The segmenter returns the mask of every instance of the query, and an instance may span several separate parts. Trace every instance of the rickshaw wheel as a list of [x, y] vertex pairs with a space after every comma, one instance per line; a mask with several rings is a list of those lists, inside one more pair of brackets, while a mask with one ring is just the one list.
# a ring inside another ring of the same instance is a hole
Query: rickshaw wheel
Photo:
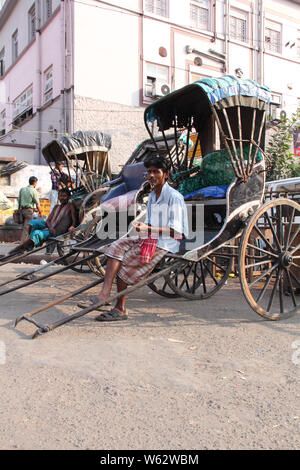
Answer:
[[241, 239], [239, 259], [239, 269], [241, 286], [246, 299], [249, 304], [255, 312], [267, 319], [272, 320], [287, 319], [300, 310], [300, 266], [300, 205], [293, 200], [283, 199], [277, 199], [266, 203], [259, 209], [255, 213], [249, 221]]
[[[72, 263], [82, 260], [78, 265], [70, 268], [74, 271], [80, 273], [87, 273], [91, 271], [89, 267], [84, 259], [87, 255], [87, 253], [78, 251], [71, 256], [61, 262], [65, 265], [69, 265]], [[57, 249], [59, 257], [63, 256], [69, 252], [74, 244], [81, 242], [85, 240], [84, 232], [80, 232], [74, 235], [71, 239], [67, 239], [62, 242], [57, 243]]]
[[[105, 276], [105, 270], [106, 258], [104, 254], [102, 254], [97, 257], [91, 260], [87, 261], [87, 264], [90, 270], [97, 275], [101, 277]], [[87, 228], [84, 233], [85, 239], [89, 238], [90, 237], [96, 233], [97, 226], [101, 219], [101, 217], [100, 216], [96, 216], [91, 222]]]
[[181, 265], [167, 276], [167, 283], [174, 292], [187, 299], [192, 300], [203, 300], [208, 298], [215, 294], [226, 282], [232, 270], [233, 263], [233, 259], [228, 248], [226, 247], [222, 247], [205, 258], [199, 261], [183, 261]]
[[[177, 298], [181, 296], [179, 294], [174, 292], [172, 288], [169, 286], [167, 277], [166, 276], [162, 276], [154, 281], [154, 282], [148, 284], [151, 290], [160, 295], [164, 297], [171, 298]], [[153, 272], [157, 272], [162, 269], [163, 269], [173, 262], [172, 258], [163, 258], [159, 264], [154, 268]]]

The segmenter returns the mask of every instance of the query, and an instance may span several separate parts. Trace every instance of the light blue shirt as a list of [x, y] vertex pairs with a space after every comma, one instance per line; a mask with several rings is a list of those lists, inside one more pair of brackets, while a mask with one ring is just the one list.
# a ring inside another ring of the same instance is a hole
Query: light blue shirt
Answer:
[[[166, 182], [157, 201], [155, 191], [152, 191], [149, 196], [147, 210], [147, 214], [145, 222], [146, 223], [154, 227], [169, 227], [180, 234], [181, 234], [188, 238], [189, 233], [187, 211], [183, 196], [176, 190], [171, 187]], [[176, 240], [169, 235], [159, 235], [158, 240], [157, 247], [168, 251], [172, 253], [178, 253], [180, 242]]]

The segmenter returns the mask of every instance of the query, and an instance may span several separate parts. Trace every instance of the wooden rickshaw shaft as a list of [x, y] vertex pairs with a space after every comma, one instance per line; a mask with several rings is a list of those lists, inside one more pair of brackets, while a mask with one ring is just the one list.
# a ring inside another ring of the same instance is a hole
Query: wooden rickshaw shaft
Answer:
[[[79, 264], [85, 263], [89, 260], [98, 256], [99, 254], [100, 253], [96, 252], [84, 258], [84, 260], [80, 260], [58, 269], [55, 272], [47, 274], [42, 276], [37, 279], [30, 280], [19, 285], [13, 288], [8, 289], [2, 292], [0, 292], [0, 296], [20, 289], [27, 286], [48, 278], [55, 275], [63, 272]], [[67, 258], [73, 254], [75, 254], [75, 252], [71, 250], [70, 253], [67, 254], [60, 258], [61, 259]]]
[[8, 254], [9, 258], [5, 256], [5, 261], [3, 262], [2, 263], [0, 258], [0, 267], [12, 262], [17, 261], [39, 251], [52, 244], [55, 243], [55, 240], [53, 240], [46, 245], [39, 247], [36, 248], [26, 253], [18, 254], [16, 254], [16, 256], [11, 255], [10, 257]]
[[62, 325], [76, 319], [81, 317], [92, 311], [123, 296], [126, 296], [139, 288], [144, 286], [152, 282], [158, 278], [167, 274], [172, 270], [178, 267], [182, 262], [182, 260], [176, 262], [172, 265], [158, 272], [151, 275], [145, 279], [143, 279], [136, 284], [127, 288], [122, 291], [117, 293], [98, 303], [86, 308], [79, 311], [63, 319], [48, 325], [40, 325], [32, 337], [32, 340], [38, 336], [53, 330]]
[[[14, 327], [16, 327], [18, 323], [24, 319], [30, 321], [29, 318], [50, 308], [60, 304], [65, 301], [90, 289], [98, 285], [104, 281], [104, 277], [102, 278], [97, 280], [91, 283], [84, 287], [78, 289], [69, 293], [62, 297], [61, 297], [53, 302], [43, 306], [32, 312], [28, 314], [24, 314], [18, 317], [15, 321]], [[37, 322], [35, 324], [38, 326]]]

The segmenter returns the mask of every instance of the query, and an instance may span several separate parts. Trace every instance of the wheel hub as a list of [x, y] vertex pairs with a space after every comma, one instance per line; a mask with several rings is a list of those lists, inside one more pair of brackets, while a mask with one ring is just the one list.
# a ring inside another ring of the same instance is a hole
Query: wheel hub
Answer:
[[286, 252], [287, 253], [283, 253], [281, 257], [281, 264], [283, 267], [287, 267], [291, 265], [292, 263], [293, 258], [292, 258], [291, 254]]

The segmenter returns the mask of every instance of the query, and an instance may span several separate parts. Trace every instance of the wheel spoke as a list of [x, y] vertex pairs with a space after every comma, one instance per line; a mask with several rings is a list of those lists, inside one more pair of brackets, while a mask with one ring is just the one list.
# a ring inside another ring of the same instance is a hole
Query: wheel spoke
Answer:
[[206, 264], [205, 265], [203, 261], [203, 263], [207, 271], [212, 279], [215, 283], [217, 286], [218, 282], [217, 281], [210, 270]]
[[187, 275], [184, 268], [183, 273], [183, 275], [184, 277], [182, 282], [179, 287], [182, 288], [185, 283], [187, 288], [189, 291], [188, 277], [191, 271], [192, 267], [192, 262], [190, 266], [188, 266], [188, 271]]
[[[296, 251], [300, 249], [300, 244], [299, 244], [295, 247], [294, 247], [290, 253], [291, 255], [296, 252]], [[295, 256], [294, 258], [299, 258], [299, 256]]]
[[290, 220], [286, 237], [285, 251], [286, 251], [288, 246], [291, 233], [291, 231], [293, 223], [295, 212], [296, 209], [294, 207], [292, 211], [292, 215], [290, 219]]
[[294, 306], [296, 307], [297, 305], [294, 292], [294, 288], [292, 283], [290, 273], [288, 269], [285, 269], [288, 280], [289, 290], [290, 294], [291, 294]]
[[294, 264], [296, 263], [291, 263], [291, 267], [292, 266], [295, 268], [300, 269], [300, 265]]
[[266, 245], [268, 245], [271, 251], [274, 252], [274, 249], [269, 242], [265, 237], [259, 228], [255, 225], [253, 226], [255, 227], [253, 227], [261, 238], [262, 238]]
[[296, 277], [292, 271], [290, 271], [290, 274], [292, 277], [296, 282], [299, 287], [300, 287], [300, 280]]
[[200, 262], [201, 272], [203, 284], [203, 290], [206, 295], [207, 290], [206, 286], [206, 282], [203, 268], [203, 264], [201, 260]]
[[265, 214], [266, 220], [267, 218], [268, 223], [273, 235], [276, 242], [277, 246], [279, 249], [280, 250], [281, 248], [277, 235], [275, 231], [272, 223], [269, 216], [268, 212], [266, 212]]
[[284, 312], [283, 297], [283, 286], [282, 273], [279, 280], [279, 294], [280, 308], [280, 312], [282, 313]]
[[263, 297], [266, 291], [266, 290], [268, 287], [272, 277], [272, 272], [271, 272], [268, 277], [263, 288], [260, 292], [258, 297], [256, 301], [258, 303]]
[[[261, 252], [269, 255], [270, 256], [277, 258], [278, 258], [278, 255], [272, 252], [272, 253], [257, 246], [253, 245], [249, 243], [247, 244], [247, 248], [249, 247]], [[249, 258], [252, 256], [248, 256]]]
[[297, 237], [300, 232], [300, 226], [299, 226], [295, 233], [293, 235], [288, 246], [288, 250], [290, 248], [293, 242]]
[[279, 267], [278, 269], [276, 279], [273, 287], [270, 299], [268, 304], [267, 311], [270, 312], [270, 309], [272, 305], [274, 297], [274, 295], [276, 291], [278, 285], [280, 274], [281, 269]]
[[215, 261], [209, 257], [206, 259], [210, 261], [208, 262], [210, 262], [216, 267], [222, 271], [224, 273], [226, 272], [226, 268], [225, 270], [222, 265], [219, 264]]
[[266, 259], [264, 260], [263, 260], [259, 262], [246, 265], [245, 268], [247, 269], [251, 267], [264, 265], [270, 263], [274, 262], [272, 261], [274, 260]]
[[275, 265], [270, 268], [264, 273], [263, 273], [257, 278], [249, 284], [249, 287], [252, 288], [254, 284], [261, 280], [262, 279], [267, 275], [271, 273], [273, 274], [273, 271], [278, 267], [278, 263], [275, 264]]

